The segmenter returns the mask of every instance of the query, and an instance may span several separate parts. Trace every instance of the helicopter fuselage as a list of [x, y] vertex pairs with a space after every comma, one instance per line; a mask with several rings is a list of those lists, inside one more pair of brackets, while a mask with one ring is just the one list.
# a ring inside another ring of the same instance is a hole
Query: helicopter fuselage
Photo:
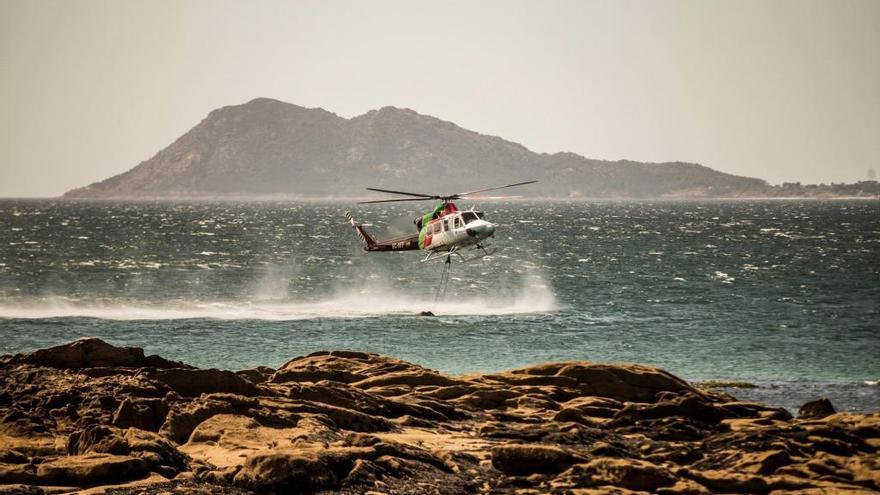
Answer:
[[483, 218], [482, 212], [471, 211], [459, 211], [453, 203], [445, 203], [440, 211], [435, 210], [434, 218], [425, 223], [424, 220], [428, 219], [428, 215], [416, 220], [416, 224], [420, 226], [419, 243], [420, 248], [427, 251], [446, 251], [479, 245], [483, 241], [494, 235], [496, 226]]
[[378, 241], [372, 238], [361, 225], [355, 222], [350, 213], [345, 214], [348, 220], [365, 243], [364, 251], [396, 251], [423, 250], [430, 253], [448, 252], [479, 245], [484, 241], [494, 235], [496, 225], [485, 220], [482, 212], [472, 210], [464, 211], [458, 210], [453, 202], [438, 205], [433, 211], [414, 219], [419, 234]]
[[428, 252], [423, 262], [444, 259], [447, 269], [453, 254], [463, 261], [470, 261], [460, 252], [464, 248], [473, 247], [483, 253], [470, 259], [482, 258], [491, 254], [482, 243], [493, 235], [497, 226], [483, 218], [483, 214], [472, 209], [464, 212], [458, 210], [452, 200], [487, 200], [510, 199], [510, 196], [473, 196], [476, 194], [508, 188], [534, 184], [536, 180], [527, 181], [451, 194], [431, 194], [376, 188], [367, 188], [367, 190], [407, 197], [362, 201], [361, 204], [440, 200], [440, 203], [430, 212], [414, 219], [419, 234], [380, 241], [376, 241], [364, 230], [363, 226], [355, 222], [350, 212], [346, 212], [346, 218], [365, 243], [364, 251], [400, 251], [421, 249]]

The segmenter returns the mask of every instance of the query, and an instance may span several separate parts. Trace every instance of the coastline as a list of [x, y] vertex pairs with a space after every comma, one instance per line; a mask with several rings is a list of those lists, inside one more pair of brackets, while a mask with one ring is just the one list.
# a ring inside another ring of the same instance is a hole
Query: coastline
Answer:
[[91, 488], [91, 493], [125, 493], [137, 486], [139, 493], [259, 493], [285, 491], [325, 493], [562, 493], [590, 489], [580, 493], [868, 493], [879, 488], [880, 414], [835, 413], [831, 404], [818, 401], [803, 407], [796, 419], [787, 410], [739, 400], [728, 393], [698, 388], [658, 368], [634, 364], [616, 365], [582, 362], [548, 363], [505, 372], [450, 376], [390, 357], [355, 351], [318, 352], [292, 359], [277, 369], [262, 367], [235, 372], [196, 368], [156, 356], [145, 356], [141, 348], [117, 347], [92, 337], [31, 353], [0, 357], [0, 492], [65, 493]]

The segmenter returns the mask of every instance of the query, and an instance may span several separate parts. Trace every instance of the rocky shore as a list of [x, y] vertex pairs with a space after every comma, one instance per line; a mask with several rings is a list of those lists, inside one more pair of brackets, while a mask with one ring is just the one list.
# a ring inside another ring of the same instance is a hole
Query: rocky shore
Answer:
[[835, 413], [831, 404], [819, 401], [805, 406], [797, 419], [784, 409], [739, 401], [728, 395], [700, 389], [660, 369], [634, 364], [616, 365], [581, 362], [550, 363], [501, 373], [450, 377], [407, 362], [370, 353], [342, 351], [322, 352], [292, 359], [277, 370], [263, 367], [236, 372], [200, 369], [94, 339], [85, 339], [49, 349], [0, 358], [0, 493], [287, 493], [456, 494], [489, 493], [632, 494], [770, 493], [775, 494], [876, 493], [880, 488], [880, 414]]

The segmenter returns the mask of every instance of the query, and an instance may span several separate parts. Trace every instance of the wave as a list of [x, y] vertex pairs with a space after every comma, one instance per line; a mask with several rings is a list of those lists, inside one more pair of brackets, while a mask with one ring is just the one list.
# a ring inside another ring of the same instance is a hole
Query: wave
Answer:
[[71, 317], [80, 317], [117, 320], [217, 319], [222, 320], [270, 320], [277, 321], [328, 318], [363, 318], [400, 315], [416, 315], [423, 311], [430, 311], [439, 316], [487, 316], [553, 312], [559, 309], [555, 297], [547, 288], [526, 291], [510, 298], [476, 297], [456, 298], [438, 302], [396, 294], [357, 293], [334, 296], [323, 300], [309, 301], [200, 302], [196, 301], [176, 301], [168, 303], [114, 302], [97, 303], [63, 298], [52, 298], [12, 305], [0, 304], [0, 318], [13, 319], [41, 319]]

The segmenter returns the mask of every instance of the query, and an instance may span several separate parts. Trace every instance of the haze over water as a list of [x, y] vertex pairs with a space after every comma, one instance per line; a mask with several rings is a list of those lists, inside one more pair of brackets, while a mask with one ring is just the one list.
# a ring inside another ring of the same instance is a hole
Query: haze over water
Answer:
[[[420, 263], [420, 252], [363, 254], [359, 240], [342, 218], [348, 208], [378, 236], [413, 232], [412, 218], [422, 210], [411, 205], [359, 205], [325, 202], [89, 202], [0, 199], [0, 354], [28, 351], [85, 336], [98, 336], [116, 344], [143, 346], [147, 352], [201, 366], [238, 369], [262, 365], [277, 366], [295, 356], [318, 350], [357, 349], [392, 355], [450, 373], [499, 370], [552, 360], [626, 361], [656, 365], [691, 380], [730, 379], [759, 382], [761, 389], [735, 391], [737, 395], [792, 407], [821, 395], [829, 396], [840, 408], [866, 410], [880, 408], [880, 387], [864, 383], [880, 379], [880, 257], [880, 203], [875, 201], [507, 202], [480, 205], [498, 226], [495, 256], [454, 266], [446, 298], [433, 301], [441, 265]], [[422, 310], [434, 310], [436, 318], [417, 318]]]

